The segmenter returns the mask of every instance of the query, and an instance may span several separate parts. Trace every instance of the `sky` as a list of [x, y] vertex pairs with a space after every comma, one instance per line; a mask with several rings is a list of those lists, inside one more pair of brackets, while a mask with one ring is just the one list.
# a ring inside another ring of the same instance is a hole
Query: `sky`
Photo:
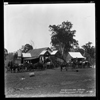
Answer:
[[70, 21], [73, 25], [72, 30], [76, 30], [75, 37], [76, 41], [77, 39], [79, 43], [79, 46], [81, 46], [85, 44], [90, 41], [90, 42], [94, 43], [91, 45], [95, 46], [95, 5], [94, 3], [90, 3], [84, 4], [86, 3], [82, 3], [78, 4], [77, 3], [73, 4], [18, 4], [4, 5], [4, 47], [9, 51], [7, 52], [12, 52], [16, 51], [22, 47], [22, 45], [24, 45], [28, 43], [33, 45], [34, 46], [33, 48], [51, 47], [50, 43], [51, 39], [50, 37], [51, 31], [50, 33], [49, 25], [56, 25], [60, 24], [64, 21]]

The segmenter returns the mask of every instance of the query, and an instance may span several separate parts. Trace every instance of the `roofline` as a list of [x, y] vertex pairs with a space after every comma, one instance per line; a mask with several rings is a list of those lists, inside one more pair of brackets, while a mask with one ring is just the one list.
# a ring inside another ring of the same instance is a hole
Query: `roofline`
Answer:
[[29, 53], [29, 51], [37, 50], [42, 49], [48, 49], [46, 48], [52, 49], [49, 47], [46, 47], [42, 48], [38, 48], [29, 50], [27, 53]]
[[46, 49], [51, 47], [42, 47], [44, 48], [40, 48], [32, 49], [33, 50], [42, 49]]

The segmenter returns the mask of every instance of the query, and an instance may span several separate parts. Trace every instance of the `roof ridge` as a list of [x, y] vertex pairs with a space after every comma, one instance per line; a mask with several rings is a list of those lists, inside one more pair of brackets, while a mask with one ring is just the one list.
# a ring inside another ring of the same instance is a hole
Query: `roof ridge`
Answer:
[[[41, 48], [31, 49], [32, 50], [43, 49], [50, 48], [48, 47], [43, 47], [45, 48]], [[29, 49], [29, 51], [30, 51], [30, 50]]]

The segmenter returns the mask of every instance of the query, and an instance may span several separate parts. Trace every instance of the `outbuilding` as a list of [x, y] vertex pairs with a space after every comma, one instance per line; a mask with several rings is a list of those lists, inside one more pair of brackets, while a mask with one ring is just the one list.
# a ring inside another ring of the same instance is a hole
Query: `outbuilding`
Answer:
[[80, 52], [68, 52], [66, 59], [66, 62], [69, 62], [73, 59], [84, 59], [86, 58], [82, 56]]
[[66, 59], [66, 61], [70, 66], [77, 67], [82, 67], [82, 64], [85, 58], [85, 57], [82, 56], [80, 52], [68, 52]]

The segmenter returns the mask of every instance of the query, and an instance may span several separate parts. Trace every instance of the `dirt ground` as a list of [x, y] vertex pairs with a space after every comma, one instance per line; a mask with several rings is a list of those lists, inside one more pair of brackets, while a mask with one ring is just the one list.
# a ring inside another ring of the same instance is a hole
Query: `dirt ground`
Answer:
[[62, 72], [61, 73], [60, 68], [56, 68], [54, 69], [48, 69], [41, 71], [34, 71], [35, 75], [31, 77], [29, 75], [30, 72], [12, 73], [8, 72], [9, 73], [5, 73], [5, 96], [8, 97], [44, 97], [67, 96], [95, 96], [95, 82], [96, 84], [95, 75], [95, 68], [91, 68], [79, 69], [79, 70], [77, 73], [75, 70], [71, 71], [73, 70], [66, 71], [64, 68]]

